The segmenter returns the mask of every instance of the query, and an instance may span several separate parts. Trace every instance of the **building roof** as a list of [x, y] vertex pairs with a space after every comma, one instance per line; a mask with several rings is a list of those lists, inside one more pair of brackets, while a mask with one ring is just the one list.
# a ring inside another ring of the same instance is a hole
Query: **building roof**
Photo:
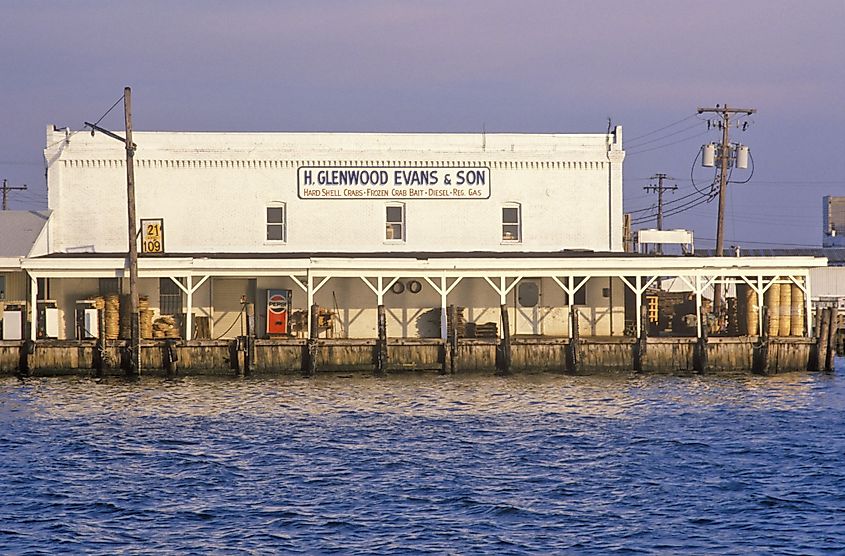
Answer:
[[[352, 251], [342, 252], [333, 251], [287, 252], [207, 252], [201, 253], [173, 252], [151, 255], [138, 254], [140, 258], [160, 259], [165, 258], [221, 259], [310, 259], [314, 258], [329, 259], [415, 259], [419, 260], [434, 259], [473, 259], [494, 258], [517, 259], [559, 259], [582, 258], [647, 258], [648, 256], [635, 253], [583, 250], [541, 251], [395, 251], [363, 252]], [[102, 258], [125, 258], [127, 253], [89, 252], [60, 252], [44, 255], [39, 258], [95, 259]]]
[[[741, 257], [824, 257], [828, 259], [828, 266], [845, 266], [845, 248], [831, 247], [820, 247], [816, 248], [779, 248], [755, 249], [741, 248]], [[715, 250], [709, 249], [697, 249], [694, 255], [699, 256], [710, 257], [715, 256]], [[725, 249], [725, 254], [730, 256], [730, 250]]]
[[24, 257], [29, 254], [35, 242], [46, 224], [51, 211], [0, 211], [0, 257]]

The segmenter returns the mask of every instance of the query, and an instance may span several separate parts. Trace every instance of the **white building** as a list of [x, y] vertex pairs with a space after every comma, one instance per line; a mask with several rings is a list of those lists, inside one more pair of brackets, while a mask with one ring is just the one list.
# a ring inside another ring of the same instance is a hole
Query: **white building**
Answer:
[[[303, 310], [315, 303], [335, 313], [334, 337], [375, 338], [377, 304], [386, 306], [389, 337], [444, 337], [446, 304], [464, 307], [467, 322], [500, 324], [500, 304], [508, 307], [511, 334], [571, 336], [570, 315], [576, 310], [581, 335], [615, 336], [639, 327], [641, 293], [660, 275], [682, 276], [698, 297], [717, 280], [770, 280], [789, 276], [807, 288], [808, 267], [823, 264], [809, 258], [746, 261], [734, 258], [639, 257], [622, 253], [622, 133], [619, 127], [608, 134], [436, 134], [139, 132], [134, 134], [137, 217], [163, 226], [163, 253], [142, 255], [139, 262], [139, 287], [157, 313], [183, 315], [184, 337], [193, 337], [198, 320], [207, 321], [211, 338], [241, 334], [243, 299], [256, 302], [258, 331], [265, 330], [267, 289], [291, 289], [294, 309]], [[128, 246], [125, 147], [110, 137], [49, 127], [45, 149], [50, 215], [44, 237], [20, 265], [30, 276], [30, 296], [57, 301], [62, 337], [73, 338], [75, 301], [126, 287], [118, 281], [124, 276]]]
[[[134, 133], [137, 209], [139, 218], [164, 218], [168, 253], [274, 253], [459, 251], [546, 252], [567, 249], [621, 251], [622, 201], [622, 172], [621, 127], [609, 135], [269, 133]], [[50, 128], [47, 139], [49, 206], [56, 212], [50, 223], [50, 252], [118, 253], [127, 251], [124, 146], [105, 135], [70, 134]]]

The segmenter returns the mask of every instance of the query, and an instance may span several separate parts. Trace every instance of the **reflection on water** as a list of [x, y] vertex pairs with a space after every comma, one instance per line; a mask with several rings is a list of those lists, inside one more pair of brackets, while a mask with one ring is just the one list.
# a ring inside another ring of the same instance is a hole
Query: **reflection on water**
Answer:
[[0, 552], [218, 551], [223, 552], [374, 552], [533, 553], [632, 550], [677, 552], [780, 551], [810, 552], [845, 547], [845, 536], [838, 526], [845, 511], [845, 415], [844, 360], [839, 359], [837, 374], [795, 373], [766, 377], [745, 374], [709, 376], [614, 375], [583, 377], [537, 374], [506, 377], [414, 375], [387, 378], [330, 376], [313, 379], [225, 379], [187, 378], [176, 380], [0, 379]]

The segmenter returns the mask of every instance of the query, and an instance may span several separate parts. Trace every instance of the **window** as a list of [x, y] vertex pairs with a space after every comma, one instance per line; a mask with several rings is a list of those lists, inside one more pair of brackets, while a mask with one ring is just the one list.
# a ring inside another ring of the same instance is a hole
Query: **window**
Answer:
[[266, 207], [266, 239], [269, 241], [275, 241], [286, 242], [286, 208], [284, 203]]
[[519, 204], [511, 203], [502, 207], [502, 242], [521, 242], [521, 208]]
[[171, 315], [181, 319], [182, 307], [182, 291], [176, 283], [170, 278], [160, 278], [159, 288], [160, 294], [160, 311], [162, 315]]
[[100, 278], [98, 284], [99, 295], [104, 296], [112, 294], [120, 294], [121, 292], [120, 282], [118, 278]]
[[405, 206], [402, 204], [392, 204], [386, 206], [386, 221], [385, 240], [401, 241], [405, 241]]
[[0, 301], [5, 300], [6, 296], [5, 295], [5, 276], [0, 275]]
[[518, 302], [521, 307], [534, 307], [538, 305], [539, 301], [539, 283], [535, 281], [523, 281], [518, 284], [517, 297]]

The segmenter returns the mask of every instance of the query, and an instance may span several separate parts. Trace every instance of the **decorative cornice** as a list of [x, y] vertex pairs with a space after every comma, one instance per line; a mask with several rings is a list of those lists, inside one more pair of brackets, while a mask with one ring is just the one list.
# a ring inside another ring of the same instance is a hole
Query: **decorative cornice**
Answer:
[[[543, 170], [604, 170], [608, 161], [476, 161], [459, 160], [454, 161], [406, 160], [205, 160], [141, 159], [135, 158], [136, 168], [160, 169], [295, 169], [301, 166], [360, 167], [489, 167], [493, 169]], [[60, 161], [65, 168], [125, 168], [125, 159], [67, 159]], [[621, 161], [621, 157], [611, 155], [611, 162], [615, 163]]]

